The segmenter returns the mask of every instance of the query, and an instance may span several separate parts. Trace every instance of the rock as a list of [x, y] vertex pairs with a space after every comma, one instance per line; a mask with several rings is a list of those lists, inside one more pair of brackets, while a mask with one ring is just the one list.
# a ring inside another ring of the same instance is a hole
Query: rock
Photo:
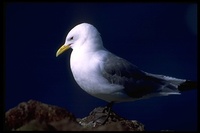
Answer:
[[16, 107], [7, 111], [5, 117], [5, 130], [8, 131], [144, 131], [144, 125], [134, 120], [127, 120], [121, 117], [112, 111], [111, 112], [109, 117], [104, 125], [102, 125], [102, 122], [104, 122], [108, 113], [106, 109], [106, 107], [100, 107], [96, 108], [92, 111], [91, 111], [89, 115], [83, 118], [77, 118], [71, 113], [65, 109], [56, 106], [45, 104], [38, 101], [30, 100], [26, 102], [21, 103]]
[[47, 123], [61, 120], [67, 118], [71, 121], [76, 122], [76, 119], [74, 115], [66, 110], [62, 108], [56, 106], [50, 105], [45, 104], [37, 101], [31, 100], [27, 101], [29, 102], [23, 102], [21, 103], [16, 107], [7, 111], [5, 115], [5, 130], [10, 131], [10, 130], [14, 130], [28, 123], [32, 120], [37, 120], [41, 122], [45, 122]]
[[31, 120], [31, 121], [26, 124], [25, 124], [19, 128], [15, 130], [18, 131], [56, 131], [56, 130], [53, 126], [49, 125], [45, 122], [42, 122], [38, 120]]
[[121, 117], [115, 113], [111, 110], [111, 111], [110, 115], [108, 119], [104, 125], [101, 125], [104, 121], [106, 118], [108, 111], [107, 113], [106, 107], [99, 107], [90, 112], [89, 116], [76, 120], [85, 128], [86, 128], [90, 129], [94, 131], [144, 131], [144, 125], [135, 120], [127, 120]]
[[76, 122], [73, 122], [68, 119], [63, 119], [63, 120], [55, 122], [51, 122], [50, 125], [54, 127], [57, 131], [83, 131], [84, 130], [81, 125]]

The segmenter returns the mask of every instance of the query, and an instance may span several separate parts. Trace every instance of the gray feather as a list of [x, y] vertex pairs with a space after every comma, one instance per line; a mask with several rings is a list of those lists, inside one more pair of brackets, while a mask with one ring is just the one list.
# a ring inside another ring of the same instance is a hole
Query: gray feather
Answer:
[[[176, 92], [173, 94], [178, 94], [178, 92], [177, 85], [170, 81], [171, 80], [168, 81], [160, 75], [156, 76], [156, 74], [149, 74], [143, 71], [142, 71], [136, 66], [130, 63], [126, 60], [111, 54], [105, 61], [103, 66], [102, 73], [103, 75], [110, 83], [124, 86], [124, 90], [126, 94], [134, 98], [138, 98], [142, 97], [146, 95], [158, 93], [162, 92], [166, 92], [166, 94], [170, 92]], [[171, 79], [173, 78], [168, 78]]]

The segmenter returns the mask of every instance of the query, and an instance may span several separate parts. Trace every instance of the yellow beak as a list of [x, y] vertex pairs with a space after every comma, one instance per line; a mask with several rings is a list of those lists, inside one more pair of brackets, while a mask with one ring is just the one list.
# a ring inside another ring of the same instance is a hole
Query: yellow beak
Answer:
[[56, 54], [56, 58], [57, 57], [65, 51], [69, 49], [70, 47], [70, 45], [63, 45], [57, 50]]

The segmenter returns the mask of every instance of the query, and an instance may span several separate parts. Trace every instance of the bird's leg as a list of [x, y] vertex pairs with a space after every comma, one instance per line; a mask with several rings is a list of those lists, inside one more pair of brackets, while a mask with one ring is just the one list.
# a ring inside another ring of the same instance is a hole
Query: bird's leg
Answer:
[[101, 125], [104, 125], [110, 116], [111, 111], [112, 109], [112, 105], [113, 107], [114, 102], [111, 102], [107, 104], [105, 109], [103, 109], [102, 113], [105, 113], [107, 110], [107, 114], [105, 114], [99, 117], [92, 122], [94, 122], [103, 117], [106, 117], [104, 121], [103, 121]]
[[112, 109], [112, 107], [114, 103], [113, 101], [109, 103], [108, 104], [104, 110], [104, 111], [107, 110], [108, 112], [106, 118], [102, 124], [103, 125], [104, 125], [110, 116], [110, 113]]
[[113, 101], [109, 103], [105, 106], [107, 107], [102, 111], [105, 112], [107, 110], [109, 114], [110, 112], [114, 102]]

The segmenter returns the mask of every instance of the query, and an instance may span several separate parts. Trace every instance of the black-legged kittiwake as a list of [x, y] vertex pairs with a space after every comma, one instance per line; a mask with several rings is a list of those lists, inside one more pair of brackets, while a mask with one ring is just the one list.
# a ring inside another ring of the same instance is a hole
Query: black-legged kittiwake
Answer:
[[180, 79], [168, 76], [149, 73], [139, 69], [139, 68], [123, 58], [119, 57], [105, 49], [103, 45], [102, 39], [99, 32], [93, 25], [86, 23], [81, 23], [73, 28], [68, 34], [65, 41], [65, 44], [60, 47], [55, 55], [58, 56], [69, 48], [73, 49], [71, 54], [70, 61], [70, 65], [73, 76], [75, 80], [82, 89], [91, 95], [106, 101], [110, 103], [130, 101], [158, 96], [167, 96], [173, 94], [180, 94], [181, 91], [196, 88], [196, 82], [191, 81], [184, 79]]

